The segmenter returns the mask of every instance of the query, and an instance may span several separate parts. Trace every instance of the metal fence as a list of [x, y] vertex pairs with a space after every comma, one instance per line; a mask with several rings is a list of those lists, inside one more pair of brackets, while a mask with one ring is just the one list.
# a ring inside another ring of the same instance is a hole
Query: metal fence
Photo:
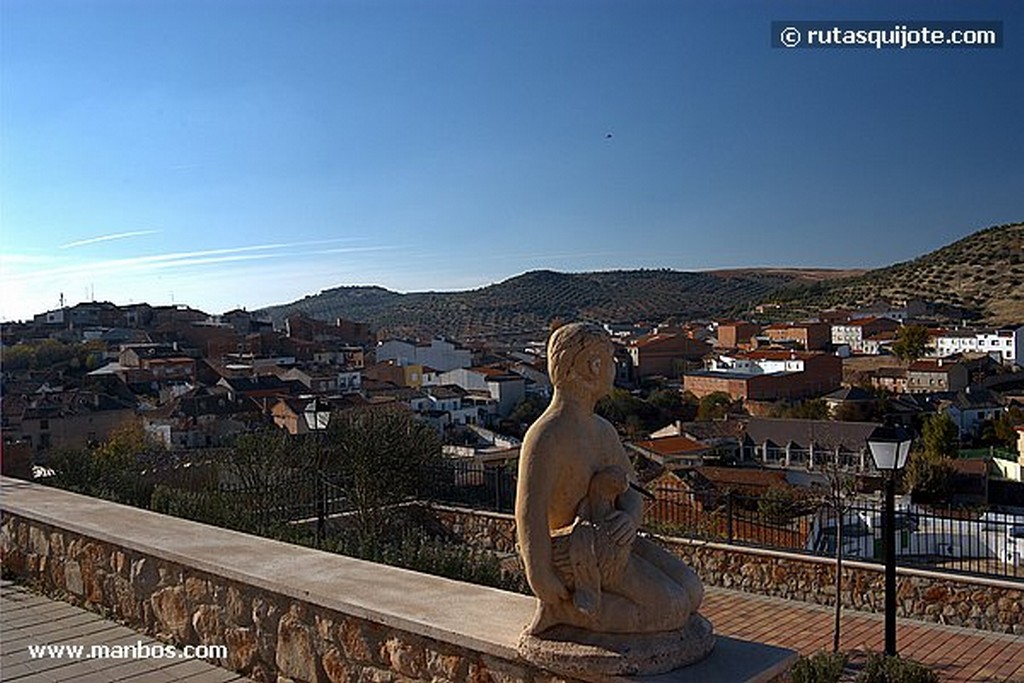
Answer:
[[[660, 487], [652, 490], [653, 500], [645, 500], [644, 528], [655, 533], [835, 558], [839, 539], [839, 519], [842, 523], [842, 556], [869, 562], [881, 562], [884, 515], [881, 505], [863, 501], [846, 507], [841, 514], [821, 501], [775, 491], [759, 496], [713, 490], [701, 492], [683, 488]], [[941, 509], [916, 506], [896, 511], [896, 553], [899, 564], [981, 576], [1024, 579], [1024, 516], [951, 508]], [[259, 484], [221, 484], [219, 490], [229, 505], [261, 527], [342, 514], [352, 509], [344, 480], [310, 470], [296, 470]], [[515, 505], [516, 477], [515, 468], [452, 460], [421, 468], [416, 498], [473, 509], [511, 513]]]
[[[753, 496], [732, 492], [697, 492], [683, 489], [657, 488], [652, 491], [654, 499], [645, 502], [644, 525], [648, 530], [663, 534], [835, 558], [839, 523], [842, 517], [842, 556], [869, 562], [881, 562], [884, 515], [882, 505], [863, 501], [846, 506], [841, 515], [819, 500], [781, 494]], [[982, 576], [1024, 579], [1024, 516], [950, 508], [915, 507], [896, 511], [896, 549], [898, 564]], [[432, 467], [424, 476], [421, 494], [425, 499], [460, 506], [508, 513], [514, 511], [515, 471], [507, 467], [486, 467], [475, 463], [451, 462]]]

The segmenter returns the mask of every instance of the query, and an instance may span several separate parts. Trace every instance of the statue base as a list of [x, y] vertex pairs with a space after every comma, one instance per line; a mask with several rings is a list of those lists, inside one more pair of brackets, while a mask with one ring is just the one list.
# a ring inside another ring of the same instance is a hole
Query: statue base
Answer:
[[525, 660], [550, 671], [579, 679], [598, 681], [609, 677], [660, 674], [700, 661], [709, 655], [714, 646], [715, 640], [711, 623], [699, 614], [694, 614], [682, 628], [674, 631], [647, 633], [597, 633], [566, 625], [554, 626], [537, 635], [524, 634], [518, 642], [518, 652]]

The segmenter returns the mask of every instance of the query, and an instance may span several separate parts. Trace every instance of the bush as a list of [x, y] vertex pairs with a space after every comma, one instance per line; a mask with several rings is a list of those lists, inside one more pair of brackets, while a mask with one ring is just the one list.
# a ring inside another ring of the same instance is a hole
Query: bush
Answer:
[[937, 683], [939, 679], [937, 674], [919, 663], [896, 656], [887, 656], [877, 653], [871, 653], [863, 669], [856, 679], [856, 683]]
[[792, 683], [838, 683], [848, 660], [847, 653], [833, 653], [821, 651], [807, 657], [801, 657], [792, 668], [790, 672]]

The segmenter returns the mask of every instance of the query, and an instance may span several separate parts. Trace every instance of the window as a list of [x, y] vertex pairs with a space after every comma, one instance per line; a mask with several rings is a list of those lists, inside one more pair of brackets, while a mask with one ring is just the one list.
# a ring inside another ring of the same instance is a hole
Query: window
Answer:
[[49, 423], [48, 419], [43, 418], [39, 420], [39, 429], [42, 430], [48, 430], [49, 428]]

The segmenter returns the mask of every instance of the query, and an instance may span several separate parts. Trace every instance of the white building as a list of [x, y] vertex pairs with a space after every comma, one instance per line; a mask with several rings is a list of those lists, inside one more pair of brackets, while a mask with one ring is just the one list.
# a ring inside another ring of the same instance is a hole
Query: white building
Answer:
[[707, 370], [714, 372], [726, 372], [735, 374], [756, 375], [784, 372], [803, 372], [805, 368], [805, 353], [790, 351], [760, 350], [738, 354], [719, 354], [709, 360]]
[[998, 329], [973, 329], [967, 328], [948, 331], [934, 338], [935, 355], [943, 357], [958, 353], [986, 353], [1006, 364], [1024, 365], [1024, 324], [1023, 326]]
[[434, 339], [428, 344], [415, 344], [400, 340], [390, 340], [380, 343], [376, 349], [376, 362], [382, 362], [392, 360], [401, 365], [417, 364], [429, 367], [443, 372], [459, 368], [469, 367], [472, 363], [470, 350], [457, 347], [449, 341]]

